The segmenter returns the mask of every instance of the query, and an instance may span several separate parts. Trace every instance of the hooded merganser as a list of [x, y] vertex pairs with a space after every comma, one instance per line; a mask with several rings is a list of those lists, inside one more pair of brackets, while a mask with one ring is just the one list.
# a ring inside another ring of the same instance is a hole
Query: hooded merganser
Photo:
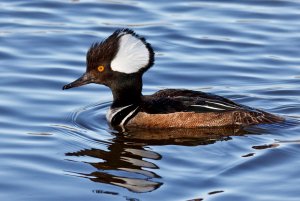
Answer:
[[169, 89], [161, 90], [151, 95], [142, 95], [142, 76], [154, 63], [154, 52], [150, 44], [145, 39], [129, 29], [118, 29], [113, 34], [103, 41], [99, 43], [94, 43], [87, 52], [87, 68], [85, 73], [78, 79], [71, 83], [64, 86], [63, 89], [67, 89], [91, 83], [103, 84], [107, 86], [111, 89], [113, 96], [113, 102], [106, 116], [109, 123], [114, 127], [138, 127], [159, 128], [174, 127], [187, 128], [206, 127], [229, 126], [244, 126], [249, 125], [279, 122], [283, 121], [284, 119], [269, 113], [242, 105], [220, 96], [202, 92], [183, 89]]

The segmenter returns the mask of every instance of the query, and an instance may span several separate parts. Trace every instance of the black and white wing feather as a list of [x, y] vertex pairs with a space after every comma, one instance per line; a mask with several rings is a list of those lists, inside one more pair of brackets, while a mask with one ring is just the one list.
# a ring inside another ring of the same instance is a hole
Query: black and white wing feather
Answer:
[[[145, 98], [142, 106], [142, 110], [148, 113], [158, 113], [163, 114], [161, 113], [184, 112], [195, 112], [199, 113], [212, 112], [223, 112], [237, 110], [245, 108], [241, 105], [222, 97], [207, 93], [197, 91], [187, 90], [169, 89], [161, 90], [150, 96], [145, 96]], [[251, 108], [246, 107], [250, 110]]]
[[240, 109], [240, 107], [236, 105], [231, 104], [218, 101], [214, 100], [203, 100], [198, 102], [197, 102], [194, 104], [189, 105], [188, 108], [189, 111], [200, 112], [219, 112], [230, 111]]

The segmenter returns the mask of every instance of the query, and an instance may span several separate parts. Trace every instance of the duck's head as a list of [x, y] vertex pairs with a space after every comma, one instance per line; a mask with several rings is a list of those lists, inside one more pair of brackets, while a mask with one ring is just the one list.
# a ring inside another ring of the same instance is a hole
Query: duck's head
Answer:
[[63, 89], [67, 89], [80, 86], [91, 83], [103, 84], [113, 89], [115, 85], [121, 85], [130, 80], [141, 79], [143, 73], [149, 69], [154, 64], [154, 53], [150, 44], [146, 42], [146, 40], [138, 35], [133, 31], [129, 29], [118, 29], [113, 34], [103, 41], [99, 43], [94, 43], [87, 52], [86, 61], [87, 65], [86, 72], [78, 79], [64, 86]]

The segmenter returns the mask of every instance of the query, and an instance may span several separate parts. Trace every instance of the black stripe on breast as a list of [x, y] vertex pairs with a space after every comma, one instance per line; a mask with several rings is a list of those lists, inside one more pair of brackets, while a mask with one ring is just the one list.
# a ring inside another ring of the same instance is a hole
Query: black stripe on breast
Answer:
[[[136, 114], [139, 110], [137, 105], [132, 105], [128, 107], [127, 107], [113, 115], [113, 116], [110, 123], [111, 123], [112, 126], [116, 126], [121, 125], [121, 122], [124, 126], [133, 116], [137, 115]], [[122, 123], [123, 120], [125, 120], [126, 121]]]

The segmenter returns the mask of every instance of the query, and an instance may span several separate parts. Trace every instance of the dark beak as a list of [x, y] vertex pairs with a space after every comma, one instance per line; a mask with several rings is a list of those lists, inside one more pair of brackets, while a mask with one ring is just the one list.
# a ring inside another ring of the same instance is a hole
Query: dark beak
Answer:
[[87, 73], [86, 73], [81, 76], [81, 77], [74, 81], [64, 86], [63, 87], [62, 89], [64, 90], [69, 89], [75, 87], [77, 87], [91, 83], [92, 81], [88, 75]]

